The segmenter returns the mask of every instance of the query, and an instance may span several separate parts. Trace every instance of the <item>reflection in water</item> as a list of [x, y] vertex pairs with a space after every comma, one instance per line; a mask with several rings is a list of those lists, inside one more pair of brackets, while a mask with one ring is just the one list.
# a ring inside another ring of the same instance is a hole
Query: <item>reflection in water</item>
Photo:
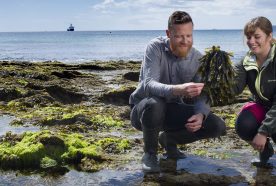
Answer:
[[256, 185], [271, 186], [275, 186], [276, 184], [276, 159], [274, 155], [271, 159], [270, 157], [269, 163], [273, 166], [270, 168], [257, 168], [257, 169], [256, 173], [254, 177], [256, 182]]
[[21, 126], [11, 126], [10, 123], [16, 118], [13, 116], [4, 115], [0, 116], [0, 135], [3, 135], [7, 133], [5, 132], [11, 131], [13, 133], [19, 134], [28, 131], [38, 131], [40, 130], [38, 126], [32, 126], [34, 125], [26, 126], [27, 125]]
[[177, 163], [177, 170], [183, 170], [187, 171], [191, 173], [199, 174], [200, 173], [205, 173], [207, 169], [208, 170], [208, 174], [220, 175], [231, 176], [237, 176], [241, 174], [241, 173], [237, 171], [238, 170], [226, 166], [217, 162], [213, 162], [210, 160], [203, 159], [198, 157], [196, 157], [190, 156], [185, 159], [179, 160]]
[[132, 185], [130, 186], [140, 185], [142, 176], [142, 172], [125, 171], [103, 170], [96, 173], [79, 172], [72, 169], [71, 171], [62, 176], [43, 175], [43, 176], [37, 174], [27, 175], [20, 174], [13, 172], [0, 172], [0, 178], [1, 182], [0, 185], [10, 185], [14, 186], [31, 185], [49, 185], [70, 186], [94, 186], [98, 185], [103, 186], [127, 186]]
[[157, 182], [163, 185], [191, 185], [195, 186], [208, 185], [212, 186], [217, 185], [221, 186], [222, 185], [226, 185], [247, 186], [248, 184], [245, 177], [237, 170], [217, 161], [216, 162], [211, 159], [204, 159], [199, 157], [193, 156], [188, 156], [187, 158], [179, 160], [178, 161], [169, 159], [165, 160], [161, 159], [160, 162], [161, 174], [145, 174], [143, 181], [144, 185], [149, 185]]
[[[178, 161], [172, 160], [160, 160], [161, 172], [157, 174], [144, 174], [141, 170], [141, 164], [137, 162], [128, 163], [128, 165], [122, 166], [115, 170], [109, 170], [105, 169], [95, 173], [79, 172], [75, 170], [71, 170], [61, 175], [46, 174], [42, 175], [36, 174], [24, 175], [14, 171], [4, 171], [0, 172], [0, 176], [1, 184], [6, 185], [56, 185], [67, 186], [76, 185], [95, 186], [93, 185], [107, 186], [111, 185], [118, 186], [125, 186], [132, 185], [130, 186], [143, 185], [173, 185], [212, 186], [249, 186], [249, 180], [244, 177], [244, 172], [237, 171], [234, 164], [231, 160], [223, 160], [211, 159], [188, 155], [187, 158]], [[274, 167], [273, 169], [266, 169], [256, 168], [251, 166], [251, 169], [258, 172], [255, 174], [256, 185], [275, 185], [276, 181], [276, 162], [274, 158], [270, 160]], [[251, 183], [255, 182], [254, 180], [250, 180]]]

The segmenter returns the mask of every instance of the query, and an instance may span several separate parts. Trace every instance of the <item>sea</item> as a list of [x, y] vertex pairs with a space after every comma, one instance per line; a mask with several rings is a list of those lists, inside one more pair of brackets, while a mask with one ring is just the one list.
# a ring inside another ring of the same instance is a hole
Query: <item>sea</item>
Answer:
[[[147, 44], [153, 38], [166, 35], [165, 30], [128, 30], [126, 31], [76, 31], [70, 32], [66, 31], [52, 32], [0, 32], [0, 61], [29, 61], [33, 62], [50, 61], [60, 61], [66, 63], [83, 63], [97, 60], [104, 61], [121, 61], [119, 60], [127, 61], [132, 60], [137, 61], [141, 61]], [[240, 60], [246, 53], [248, 49], [243, 35], [242, 30], [195, 30], [193, 34], [194, 40], [194, 47], [204, 54], [205, 49], [214, 46], [220, 46], [222, 50], [235, 53], [232, 59], [235, 62]]]

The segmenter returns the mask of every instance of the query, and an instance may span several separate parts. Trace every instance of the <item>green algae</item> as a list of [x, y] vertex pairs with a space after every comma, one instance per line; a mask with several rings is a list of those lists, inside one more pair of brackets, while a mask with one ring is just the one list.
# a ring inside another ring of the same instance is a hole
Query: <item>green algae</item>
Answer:
[[235, 128], [235, 122], [237, 115], [235, 114], [224, 112], [220, 112], [215, 114], [217, 114], [217, 115], [224, 119], [226, 126], [230, 128]]
[[110, 151], [111, 149], [113, 153], [125, 152], [124, 151], [131, 148], [130, 141], [126, 139], [121, 140], [123, 139], [113, 138], [105, 138], [103, 139], [102, 139], [96, 142], [96, 145], [100, 146], [105, 150]]
[[[22, 139], [14, 144], [9, 141], [8, 140], [0, 143], [0, 166], [4, 168], [16, 168], [20, 169], [24, 168], [42, 168], [41, 162], [45, 162], [47, 160], [46, 156], [47, 157], [55, 161], [60, 165], [73, 161], [74, 162], [80, 162], [82, 157], [86, 157], [98, 159], [101, 159], [100, 150], [93, 144], [87, 142], [82, 135], [76, 134], [64, 134], [62, 133], [58, 134], [48, 131], [43, 131], [34, 133], [30, 132], [25, 132], [22, 137]], [[64, 145], [57, 143], [58, 139], [64, 143]], [[45, 139], [48, 139], [48, 143], [45, 143]], [[56, 139], [54, 140], [49, 140], [50, 139]], [[54, 136], [57, 135], [57, 137]]]
[[58, 164], [56, 160], [52, 159], [49, 157], [46, 156], [42, 158], [40, 163], [40, 167], [43, 168], [45, 168], [56, 167]]
[[101, 125], [109, 127], [120, 127], [124, 124], [123, 123], [122, 121], [113, 119], [111, 116], [96, 115], [91, 118], [91, 122], [96, 125]]
[[[68, 160], [74, 160], [78, 161], [78, 156], [84, 156], [91, 158], [95, 157], [96, 158], [100, 158], [100, 153], [99, 155], [100, 150], [99, 147], [98, 147], [93, 144], [91, 145], [89, 142], [85, 141], [84, 136], [79, 134], [73, 133], [75, 134], [71, 134], [69, 138], [67, 137], [66, 139], [66, 143], [68, 150], [69, 151], [62, 155], [62, 157]], [[66, 134], [62, 134], [62, 136], [67, 136], [67, 135]]]
[[29, 82], [22, 78], [23, 79], [17, 79], [17, 82], [19, 85], [26, 86]]
[[[62, 124], [63, 123], [72, 124], [79, 120], [77, 118], [86, 118], [86, 124], [90, 125], [94, 125], [96, 127], [101, 128], [120, 127], [124, 125], [123, 121], [119, 119], [119, 117], [114, 115], [114, 109], [105, 109], [104, 111], [102, 107], [92, 107], [76, 105], [62, 106], [57, 106], [53, 105], [53, 106], [40, 107], [38, 106], [30, 109], [25, 106], [22, 102], [16, 101], [10, 101], [4, 109], [4, 106], [0, 106], [4, 110], [8, 111], [12, 113], [22, 120], [29, 120], [27, 121], [35, 120], [37, 124], [48, 125]], [[29, 110], [27, 113], [27, 108]]]
[[[98, 140], [93, 139], [93, 137], [84, 137], [83, 135], [75, 133], [69, 134], [58, 132], [53, 132], [46, 130], [39, 132], [26, 132], [19, 137], [16, 135], [9, 134], [3, 138], [0, 144], [0, 167], [8, 169], [14, 169], [45, 168], [83, 163], [83, 159], [88, 163], [94, 162], [95, 166], [92, 166], [91, 169], [100, 168], [103, 161], [105, 161], [105, 153], [122, 153], [131, 148], [129, 140], [117, 138], [105, 138]], [[90, 162], [86, 161], [90, 160]]]

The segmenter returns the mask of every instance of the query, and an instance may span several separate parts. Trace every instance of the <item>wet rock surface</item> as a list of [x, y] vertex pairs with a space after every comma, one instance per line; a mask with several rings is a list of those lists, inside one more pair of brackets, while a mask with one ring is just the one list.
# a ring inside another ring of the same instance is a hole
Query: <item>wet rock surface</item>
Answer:
[[[140, 160], [143, 152], [143, 146], [142, 133], [131, 128], [129, 119], [130, 109], [128, 105], [128, 98], [137, 85], [139, 74], [140, 62], [131, 62], [119, 61], [115, 62], [96, 62], [85, 64], [66, 64], [58, 62], [31, 63], [25, 62], [0, 62], [0, 129], [1, 138], [0, 143], [0, 165], [5, 171], [0, 172], [0, 178], [3, 184], [10, 184], [9, 180], [14, 180], [14, 185], [27, 184], [31, 185], [40, 183], [48, 185], [64, 185], [72, 184], [83, 185], [197, 185], [275, 185], [275, 175], [276, 161], [274, 155], [270, 161], [272, 169], [264, 169], [251, 166], [250, 160], [258, 155], [248, 144], [238, 138], [234, 130], [234, 120], [244, 102], [249, 100], [250, 94], [246, 91], [235, 99], [232, 105], [226, 105], [212, 108], [213, 112], [219, 115], [227, 122], [227, 134], [219, 139], [213, 139], [198, 141], [194, 143], [178, 147], [188, 155], [186, 159], [175, 161], [160, 159], [161, 172], [157, 174], [144, 174], [141, 170]], [[19, 144], [28, 145], [23, 140], [25, 135], [24, 131], [28, 131], [37, 138], [29, 138], [27, 142], [38, 147], [39, 156], [34, 156], [30, 150], [28, 157], [35, 157], [26, 161], [25, 150], [21, 157], [15, 150]], [[28, 167], [28, 161], [34, 161], [37, 167]], [[78, 136], [79, 141], [70, 141], [74, 135]], [[159, 151], [161, 155], [165, 151], [160, 148]], [[46, 131], [50, 131], [50, 135], [45, 135]], [[70, 161], [63, 157], [71, 157]]]

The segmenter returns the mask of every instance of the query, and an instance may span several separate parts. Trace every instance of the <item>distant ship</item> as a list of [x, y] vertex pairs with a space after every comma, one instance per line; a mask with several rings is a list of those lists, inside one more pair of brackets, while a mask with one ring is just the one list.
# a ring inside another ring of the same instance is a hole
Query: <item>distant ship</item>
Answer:
[[74, 27], [71, 23], [69, 27], [67, 30], [68, 31], [74, 31]]

